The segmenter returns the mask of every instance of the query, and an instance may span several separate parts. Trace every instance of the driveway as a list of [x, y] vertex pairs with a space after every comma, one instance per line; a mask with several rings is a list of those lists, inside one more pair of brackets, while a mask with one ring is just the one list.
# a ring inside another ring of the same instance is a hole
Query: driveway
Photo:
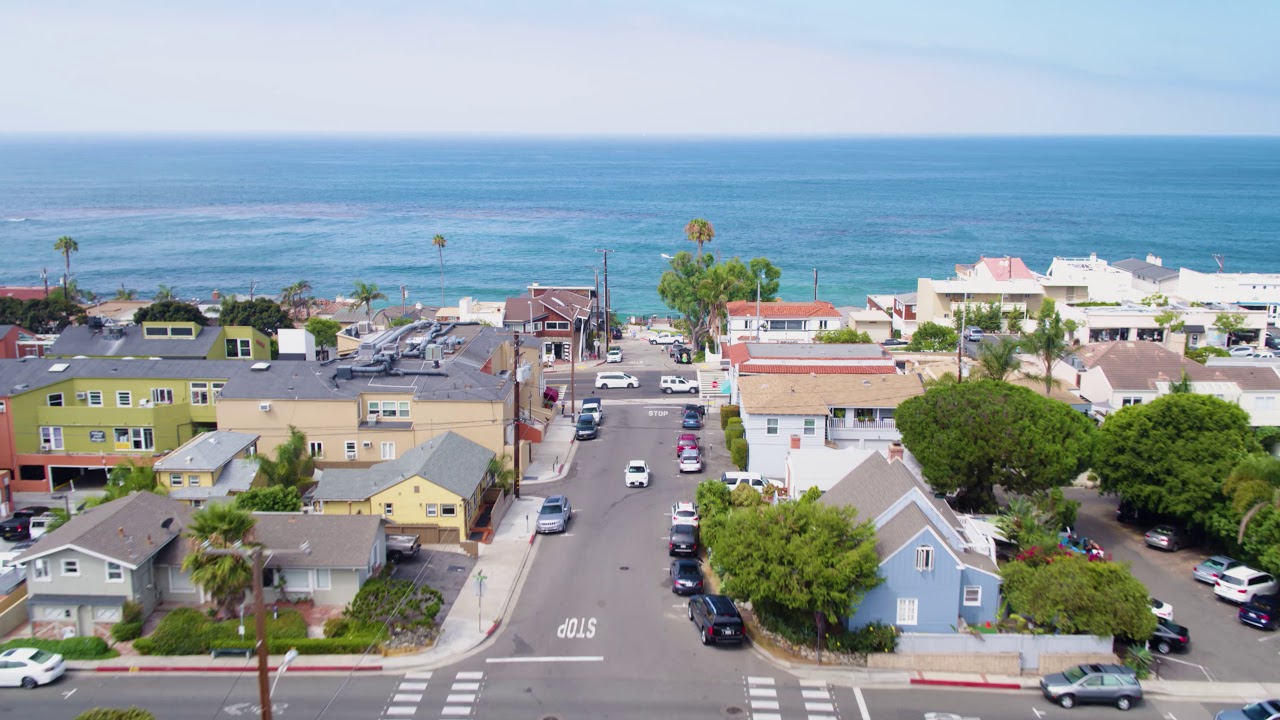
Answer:
[[1237, 606], [1217, 600], [1212, 586], [1191, 580], [1191, 569], [1213, 551], [1204, 547], [1186, 549], [1173, 553], [1146, 547], [1142, 539], [1147, 527], [1123, 525], [1114, 519], [1117, 498], [1100, 496], [1093, 490], [1067, 489], [1066, 496], [1082, 501], [1077, 531], [1100, 542], [1115, 560], [1128, 562], [1134, 575], [1146, 585], [1153, 596], [1173, 605], [1175, 622], [1189, 627], [1192, 643], [1187, 652], [1162, 656], [1159, 672], [1162, 678], [1177, 680], [1256, 681], [1273, 680], [1280, 660], [1280, 633], [1260, 631], [1237, 621]]
[[469, 585], [475, 560], [465, 553], [449, 551], [428, 546], [421, 548], [418, 554], [412, 559], [396, 563], [392, 575], [395, 579], [406, 579], [415, 581], [419, 585], [425, 584], [439, 591], [442, 596], [442, 605], [437, 617], [442, 620], [446, 617], [451, 607], [462, 591], [472, 592]]

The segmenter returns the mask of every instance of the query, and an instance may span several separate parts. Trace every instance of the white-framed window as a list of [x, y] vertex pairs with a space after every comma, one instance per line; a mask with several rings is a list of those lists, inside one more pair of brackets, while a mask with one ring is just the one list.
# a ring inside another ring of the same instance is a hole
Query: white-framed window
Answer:
[[79, 561], [76, 559], [65, 559], [61, 561], [61, 576], [78, 577], [80, 574], [80, 570]]
[[816, 419], [812, 418], [804, 418], [803, 434], [806, 436], [812, 436], [816, 435]]
[[549, 331], [554, 330], [559, 330], [566, 331], [570, 329], [570, 324], [566, 321], [547, 321], [544, 325], [545, 329]]
[[169, 475], [170, 487], [183, 487], [183, 477], [182, 473], [170, 473]]
[[331, 589], [331, 573], [330, 569], [325, 568], [315, 569], [315, 589]]
[[103, 395], [102, 391], [94, 390], [86, 392], [86, 404], [90, 407], [104, 407]]
[[251, 340], [246, 338], [231, 338], [226, 340], [226, 354], [228, 358], [248, 358], [252, 356], [252, 351]]
[[428, 503], [424, 505], [426, 517], [436, 517], [438, 514], [438, 505], [434, 503]]
[[383, 517], [392, 517], [394, 514], [394, 507], [393, 503], [384, 503], [383, 512]]
[[1255, 409], [1261, 411], [1271, 411], [1276, 409], [1276, 396], [1260, 396], [1255, 399]]
[[369, 417], [380, 416], [384, 418], [409, 418], [410, 403], [407, 401], [369, 401], [367, 405]]
[[541, 321], [531, 322], [531, 332], [538, 332], [542, 330], [543, 325]]
[[42, 447], [46, 446], [51, 450], [64, 450], [64, 445], [63, 428], [59, 427], [41, 426], [40, 433]]
[[72, 618], [72, 609], [63, 607], [50, 607], [46, 606], [41, 608], [41, 617], [45, 620], [60, 620]]
[[968, 606], [980, 606], [982, 601], [982, 587], [975, 585], [964, 586], [963, 593], [963, 605]]
[[202, 509], [204, 506], [204, 500], [198, 499], [194, 499], [191, 501], [193, 509]]
[[196, 474], [187, 474], [187, 482], [188, 486], [192, 487], [196, 487], [200, 486], [200, 476]]
[[154, 404], [173, 404], [173, 390], [170, 388], [151, 388], [151, 402]]
[[924, 545], [916, 548], [915, 568], [919, 571], [929, 571], [933, 570], [934, 564], [934, 548], [930, 546]]
[[206, 382], [190, 382], [191, 405], [208, 405], [210, 400], [209, 391], [209, 384]]
[[132, 407], [132, 398], [131, 391], [116, 391], [115, 395], [117, 407]]
[[457, 513], [457, 508], [456, 504], [441, 504], [440, 509], [442, 517], [456, 517]]
[[225, 387], [225, 382], [211, 382], [211, 388], [212, 392], [215, 399], [219, 397], [223, 388]]
[[154, 436], [152, 428], [114, 428], [115, 442], [119, 445], [128, 445], [131, 450], [154, 450]]
[[1142, 404], [1143, 400], [1141, 397], [1123, 397], [1121, 401], [1122, 408], [1123, 407]]
[[382, 460], [391, 460], [396, 459], [395, 454], [395, 442], [382, 442], [380, 447]]
[[310, 441], [308, 444], [309, 453], [312, 458], [323, 458], [324, 454], [324, 447], [323, 442], [317, 441]]
[[818, 330], [827, 330], [829, 321], [825, 320], [818, 320]]
[[766, 435], [775, 436], [779, 434], [779, 418], [766, 418]]
[[32, 562], [33, 570], [33, 579], [36, 581], [47, 582], [51, 581], [51, 576], [48, 559], [38, 559]]
[[344, 444], [344, 452], [347, 456], [351, 456], [357, 454], [357, 442], [348, 440]]
[[107, 561], [105, 565], [106, 582], [124, 582], [124, 570], [122, 565], [113, 562]]
[[63, 393], [52, 393], [47, 395], [47, 406], [52, 407], [62, 407], [64, 404], [64, 400]]
[[914, 598], [899, 598], [897, 601], [897, 611], [896, 624], [915, 626], [918, 622], [918, 599]]

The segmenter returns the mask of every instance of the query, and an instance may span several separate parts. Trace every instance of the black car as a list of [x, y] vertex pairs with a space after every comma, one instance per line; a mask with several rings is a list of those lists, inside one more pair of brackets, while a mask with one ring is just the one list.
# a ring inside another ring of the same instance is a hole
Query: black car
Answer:
[[700, 564], [696, 559], [688, 558], [679, 558], [672, 561], [670, 567], [671, 586], [672, 592], [682, 595], [697, 594], [703, 592], [704, 582]]
[[598, 432], [598, 427], [596, 422], [594, 416], [585, 413], [580, 415], [577, 421], [575, 433], [578, 440], [583, 440], [596, 439]]
[[669, 556], [685, 555], [697, 556], [699, 547], [699, 535], [697, 526], [682, 524], [672, 525], [669, 537]]
[[30, 518], [48, 513], [49, 509], [43, 506], [34, 506], [15, 510], [11, 517], [0, 523], [0, 539], [12, 541], [30, 539]]
[[1163, 618], [1158, 618], [1156, 630], [1149, 642], [1149, 647], [1161, 654], [1168, 654], [1172, 652], [1180, 652], [1186, 649], [1190, 643], [1190, 636], [1188, 628]]
[[695, 430], [702, 429], [703, 425], [702, 420], [702, 416], [696, 411], [689, 410], [685, 412], [682, 418], [681, 428]]
[[683, 405], [682, 412], [686, 416], [690, 411], [695, 412], [701, 417], [705, 417], [706, 408], [704, 406], [694, 403], [688, 403]]
[[621, 340], [623, 337], [623, 333], [621, 327], [612, 327], [610, 333], [612, 340]]
[[742, 644], [745, 637], [743, 620], [731, 599], [722, 595], [696, 595], [690, 598], [688, 606], [688, 616], [698, 629], [701, 642], [705, 645], [720, 643]]
[[1241, 606], [1238, 612], [1238, 619], [1243, 623], [1266, 630], [1275, 630], [1280, 624], [1280, 594], [1270, 594], [1268, 595], [1255, 595], [1251, 601]]
[[885, 347], [896, 347], [908, 345], [908, 341], [897, 338], [891, 338], [883, 341], [880, 344]]

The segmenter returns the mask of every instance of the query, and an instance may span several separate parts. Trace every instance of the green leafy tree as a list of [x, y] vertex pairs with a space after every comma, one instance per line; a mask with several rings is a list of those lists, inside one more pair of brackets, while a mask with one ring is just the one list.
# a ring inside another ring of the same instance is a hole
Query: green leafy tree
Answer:
[[697, 258], [703, 257], [703, 245], [713, 240], [716, 234], [712, 223], [702, 218], [695, 218], [686, 225], [684, 231], [687, 239], [697, 244]]
[[997, 343], [984, 343], [978, 348], [977, 363], [978, 373], [983, 377], [1003, 382], [1022, 368], [1022, 361], [1018, 354], [1020, 347], [1018, 341], [1011, 338], [1001, 338]]
[[296, 488], [303, 480], [312, 476], [314, 472], [314, 460], [310, 455], [306, 435], [294, 426], [289, 425], [289, 438], [275, 448], [274, 459], [259, 455], [255, 456], [259, 463], [259, 471], [266, 480], [268, 486], [281, 486]]
[[1057, 544], [1056, 532], [1045, 524], [1039, 507], [1029, 498], [1018, 496], [1010, 499], [994, 523], [1006, 540], [1024, 550], [1035, 547], [1041, 548], [1052, 547]]
[[828, 506], [807, 497], [799, 501], [736, 510], [729, 514], [714, 550], [714, 561], [722, 572], [724, 592], [732, 597], [750, 600], [754, 607], [802, 618], [815, 618], [817, 613], [828, 618], [847, 616], [854, 610], [865, 593], [879, 584], [879, 558], [875, 549], [875, 529], [870, 521], [858, 522], [853, 508]]
[[249, 534], [255, 522], [250, 514], [230, 503], [215, 503], [194, 512], [184, 534], [191, 539], [191, 550], [183, 559], [182, 570], [190, 573], [191, 580], [213, 596], [220, 616], [230, 616], [252, 583], [252, 566], [247, 559], [238, 555], [217, 555], [209, 553], [207, 549], [223, 549], [241, 546], [249, 541]]
[[1126, 407], [1107, 418], [1098, 433], [1093, 470], [1098, 475], [1103, 491], [1116, 493], [1142, 510], [1171, 516], [1202, 527], [1208, 525], [1206, 512], [1222, 502], [1222, 481], [1246, 455], [1260, 450], [1251, 427], [1248, 414], [1236, 405], [1208, 395], [1190, 394], [1173, 394], [1161, 397], [1150, 403]]
[[1240, 331], [1244, 326], [1245, 322], [1245, 316], [1237, 313], [1220, 313], [1215, 316], [1214, 327], [1220, 334], [1226, 336], [1228, 345], [1230, 345], [1236, 333]]
[[64, 298], [72, 298], [69, 288], [71, 274], [70, 267], [70, 255], [79, 250], [77, 241], [69, 236], [63, 236], [58, 238], [53, 247], [58, 252], [64, 255], [65, 269], [63, 281], [63, 286]]
[[333, 348], [337, 346], [336, 336], [343, 326], [337, 321], [319, 317], [311, 317], [306, 322], [305, 329], [315, 337], [316, 345]]
[[[952, 328], [958, 333], [967, 327], [978, 327], [988, 333], [1001, 333], [1005, 327], [1005, 314], [1000, 304], [994, 301], [986, 304], [973, 304], [967, 303], [959, 310], [954, 312]], [[1022, 313], [1017, 313], [1019, 317]]]
[[1226, 350], [1222, 348], [1213, 346], [1203, 346], [1194, 348], [1188, 348], [1185, 353], [1186, 357], [1198, 363], [1204, 365], [1209, 357], [1230, 357], [1230, 353]]
[[1266, 507], [1280, 508], [1280, 460], [1264, 452], [1249, 454], [1235, 466], [1223, 484], [1223, 491], [1230, 500], [1233, 510], [1241, 516], [1237, 538], [1237, 542], [1243, 543], [1246, 530], [1251, 520]]
[[13, 298], [0, 298], [0, 323], [18, 325], [28, 330], [38, 333], [59, 333], [73, 322], [83, 324], [87, 321], [87, 315], [83, 307], [58, 297], [53, 297], [51, 292], [51, 297], [20, 301]]
[[506, 492], [512, 489], [516, 476], [516, 472], [513, 466], [512, 456], [507, 454], [490, 458], [487, 471], [489, 476], [493, 478], [494, 484]]
[[692, 344], [696, 347], [704, 346], [708, 334], [718, 334], [720, 319], [725, 316], [725, 305], [729, 302], [755, 298], [757, 279], [752, 273], [763, 271], [767, 281], [761, 288], [761, 296], [767, 301], [772, 299], [771, 292], [776, 292], [776, 279], [781, 273], [765, 258], [754, 258], [749, 266], [736, 257], [722, 263], [716, 263], [710, 255], [700, 255], [701, 260], [686, 252], [680, 252], [670, 262], [671, 269], [663, 273], [658, 286], [659, 296], [667, 306], [679, 313], [688, 330]]
[[1094, 425], [1088, 418], [1064, 403], [1041, 396], [1028, 388], [987, 380], [934, 386], [924, 394], [904, 401], [897, 409], [895, 419], [905, 445], [920, 462], [925, 476], [936, 491], [961, 492], [960, 500], [968, 507], [989, 512], [995, 508], [994, 489], [997, 485], [1009, 492], [1026, 495], [1069, 484], [1088, 466], [1091, 455]]
[[308, 320], [310, 317], [310, 308], [312, 299], [309, 294], [313, 288], [308, 280], [300, 280], [292, 284], [282, 288], [280, 305], [294, 318], [298, 316], [300, 310], [304, 310]]
[[776, 300], [780, 287], [781, 270], [772, 264], [768, 259], [760, 257], [750, 259], [747, 267], [750, 278], [749, 297], [743, 298], [755, 302], [757, 295], [756, 281], [760, 279], [759, 288], [759, 297], [762, 302], [771, 302]]
[[1165, 307], [1169, 305], [1169, 300], [1167, 296], [1159, 293], [1156, 293], [1145, 297], [1139, 302], [1143, 305], [1150, 307]]
[[930, 322], [925, 322], [918, 325], [907, 347], [909, 351], [928, 352], [949, 351], [954, 350], [958, 341], [958, 335], [954, 330], [945, 326]]
[[157, 302], [162, 301], [169, 301], [177, 299], [174, 288], [164, 284], [160, 284], [153, 298], [153, 300]]
[[1066, 331], [1061, 316], [1056, 310], [1053, 300], [1045, 298], [1037, 314], [1035, 329], [1031, 332], [1024, 335], [1020, 342], [1022, 349], [1038, 358], [1043, 365], [1043, 373], [1034, 375], [1034, 378], [1044, 383], [1046, 396], [1052, 391], [1053, 386], [1059, 382], [1053, 377], [1053, 365], [1068, 351], [1069, 345], [1066, 339]]
[[1157, 314], [1153, 319], [1161, 329], [1174, 333], [1182, 332], [1185, 327], [1185, 321], [1181, 320], [1181, 315], [1177, 311], [1170, 309]]
[[209, 320], [200, 309], [194, 305], [176, 300], [162, 300], [136, 310], [133, 318], [135, 324], [152, 321], [183, 322], [194, 322], [201, 326], [206, 326]]
[[820, 343], [835, 344], [869, 344], [873, 342], [868, 333], [851, 328], [843, 328], [836, 330], [819, 331], [815, 336], [815, 341]]
[[237, 508], [249, 512], [299, 512], [302, 508], [302, 502], [298, 489], [294, 487], [282, 485], [252, 488], [235, 496], [234, 503]]
[[1270, 426], [1256, 428], [1256, 438], [1263, 448], [1269, 452], [1273, 452], [1275, 447], [1280, 441], [1280, 427]]
[[1011, 610], [1049, 632], [1114, 636], [1140, 641], [1148, 639], [1155, 630], [1156, 619], [1150, 610], [1147, 588], [1131, 574], [1126, 566], [1112, 562], [1091, 561], [1080, 555], [1061, 553], [1042, 563], [1019, 561], [1007, 562], [1001, 569], [1003, 594]]
[[259, 297], [249, 301], [236, 301], [224, 302], [219, 315], [219, 323], [223, 326], [249, 326], [268, 336], [274, 335], [282, 328], [293, 328], [293, 322], [289, 314], [277, 302], [265, 297]]
[[727, 264], [716, 264], [707, 270], [697, 288], [698, 294], [708, 312], [707, 329], [712, 343], [717, 343], [722, 327], [722, 322], [727, 303], [744, 291], [743, 278], [736, 275]]
[[436, 234], [432, 240], [432, 245], [438, 250], [440, 273], [441, 297], [441, 306], [443, 307], [446, 303], [443, 261], [443, 249], [445, 249], [447, 242], [446, 238], [441, 234]]
[[356, 280], [352, 294], [352, 298], [355, 302], [355, 307], [359, 308], [362, 304], [366, 309], [366, 314], [367, 318], [371, 319], [372, 313], [372, 303], [377, 301], [386, 299], [386, 295], [379, 291], [378, 285], [366, 283], [361, 280]]

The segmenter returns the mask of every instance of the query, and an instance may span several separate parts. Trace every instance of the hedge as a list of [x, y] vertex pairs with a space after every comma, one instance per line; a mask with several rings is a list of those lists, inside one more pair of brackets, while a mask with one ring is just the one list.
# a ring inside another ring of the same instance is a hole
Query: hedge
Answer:
[[739, 425], [736, 426], [732, 425], [725, 431], [725, 441], [727, 446], [732, 447], [733, 441], [744, 439], [745, 435], [744, 429]]
[[113, 639], [117, 642], [126, 642], [134, 640], [140, 637], [142, 633], [142, 623], [123, 621], [114, 624], [111, 628], [111, 634]]
[[[278, 616], [266, 616], [266, 630], [268, 638], [304, 638], [308, 637], [306, 620], [298, 610], [287, 608], [278, 611]], [[210, 640], [225, 639], [239, 639], [238, 629], [241, 621], [237, 618], [218, 622], [210, 622], [208, 633]], [[247, 636], [252, 636], [255, 632], [255, 615], [249, 614], [243, 618]]]
[[740, 418], [740, 409], [738, 405], [727, 404], [720, 407], [720, 422], [722, 431], [726, 429], [731, 418]]
[[[269, 654], [281, 655], [292, 649], [296, 649], [300, 655], [346, 654], [362, 654], [372, 646], [373, 651], [377, 652], [381, 643], [380, 639], [369, 637], [343, 637], [341, 638], [287, 638], [269, 639], [267, 645]], [[209, 643], [211, 649], [254, 649], [256, 642], [252, 639], [238, 640], [214, 640]]]
[[731, 460], [739, 470], [746, 470], [748, 466], [749, 456], [748, 442], [744, 439], [736, 439], [730, 443], [730, 452]]
[[132, 707], [127, 709], [111, 708], [94, 708], [81, 713], [75, 716], [74, 720], [155, 720], [155, 716], [150, 712], [137, 707]]
[[324, 638], [374, 637], [381, 638], [387, 634], [384, 627], [375, 623], [357, 621], [344, 617], [333, 617], [325, 621], [324, 628]]
[[119, 653], [109, 647], [104, 639], [97, 637], [75, 637], [61, 640], [57, 640], [30, 638], [19, 638], [8, 641], [0, 645], [0, 651], [12, 648], [35, 648], [62, 655], [65, 660], [97, 660], [117, 657]]
[[[197, 655], [207, 652], [218, 643], [228, 641], [252, 644], [255, 633], [255, 622], [253, 614], [244, 618], [246, 632], [245, 639], [241, 639], [238, 630], [240, 623], [238, 618], [214, 623], [204, 614], [192, 608], [178, 608], [162, 618], [156, 629], [149, 638], [140, 638], [134, 641], [134, 649], [141, 654], [168, 655]], [[308, 638], [305, 618], [298, 611], [291, 609], [279, 610], [278, 617], [267, 617], [266, 629], [269, 640], [292, 641]]]

